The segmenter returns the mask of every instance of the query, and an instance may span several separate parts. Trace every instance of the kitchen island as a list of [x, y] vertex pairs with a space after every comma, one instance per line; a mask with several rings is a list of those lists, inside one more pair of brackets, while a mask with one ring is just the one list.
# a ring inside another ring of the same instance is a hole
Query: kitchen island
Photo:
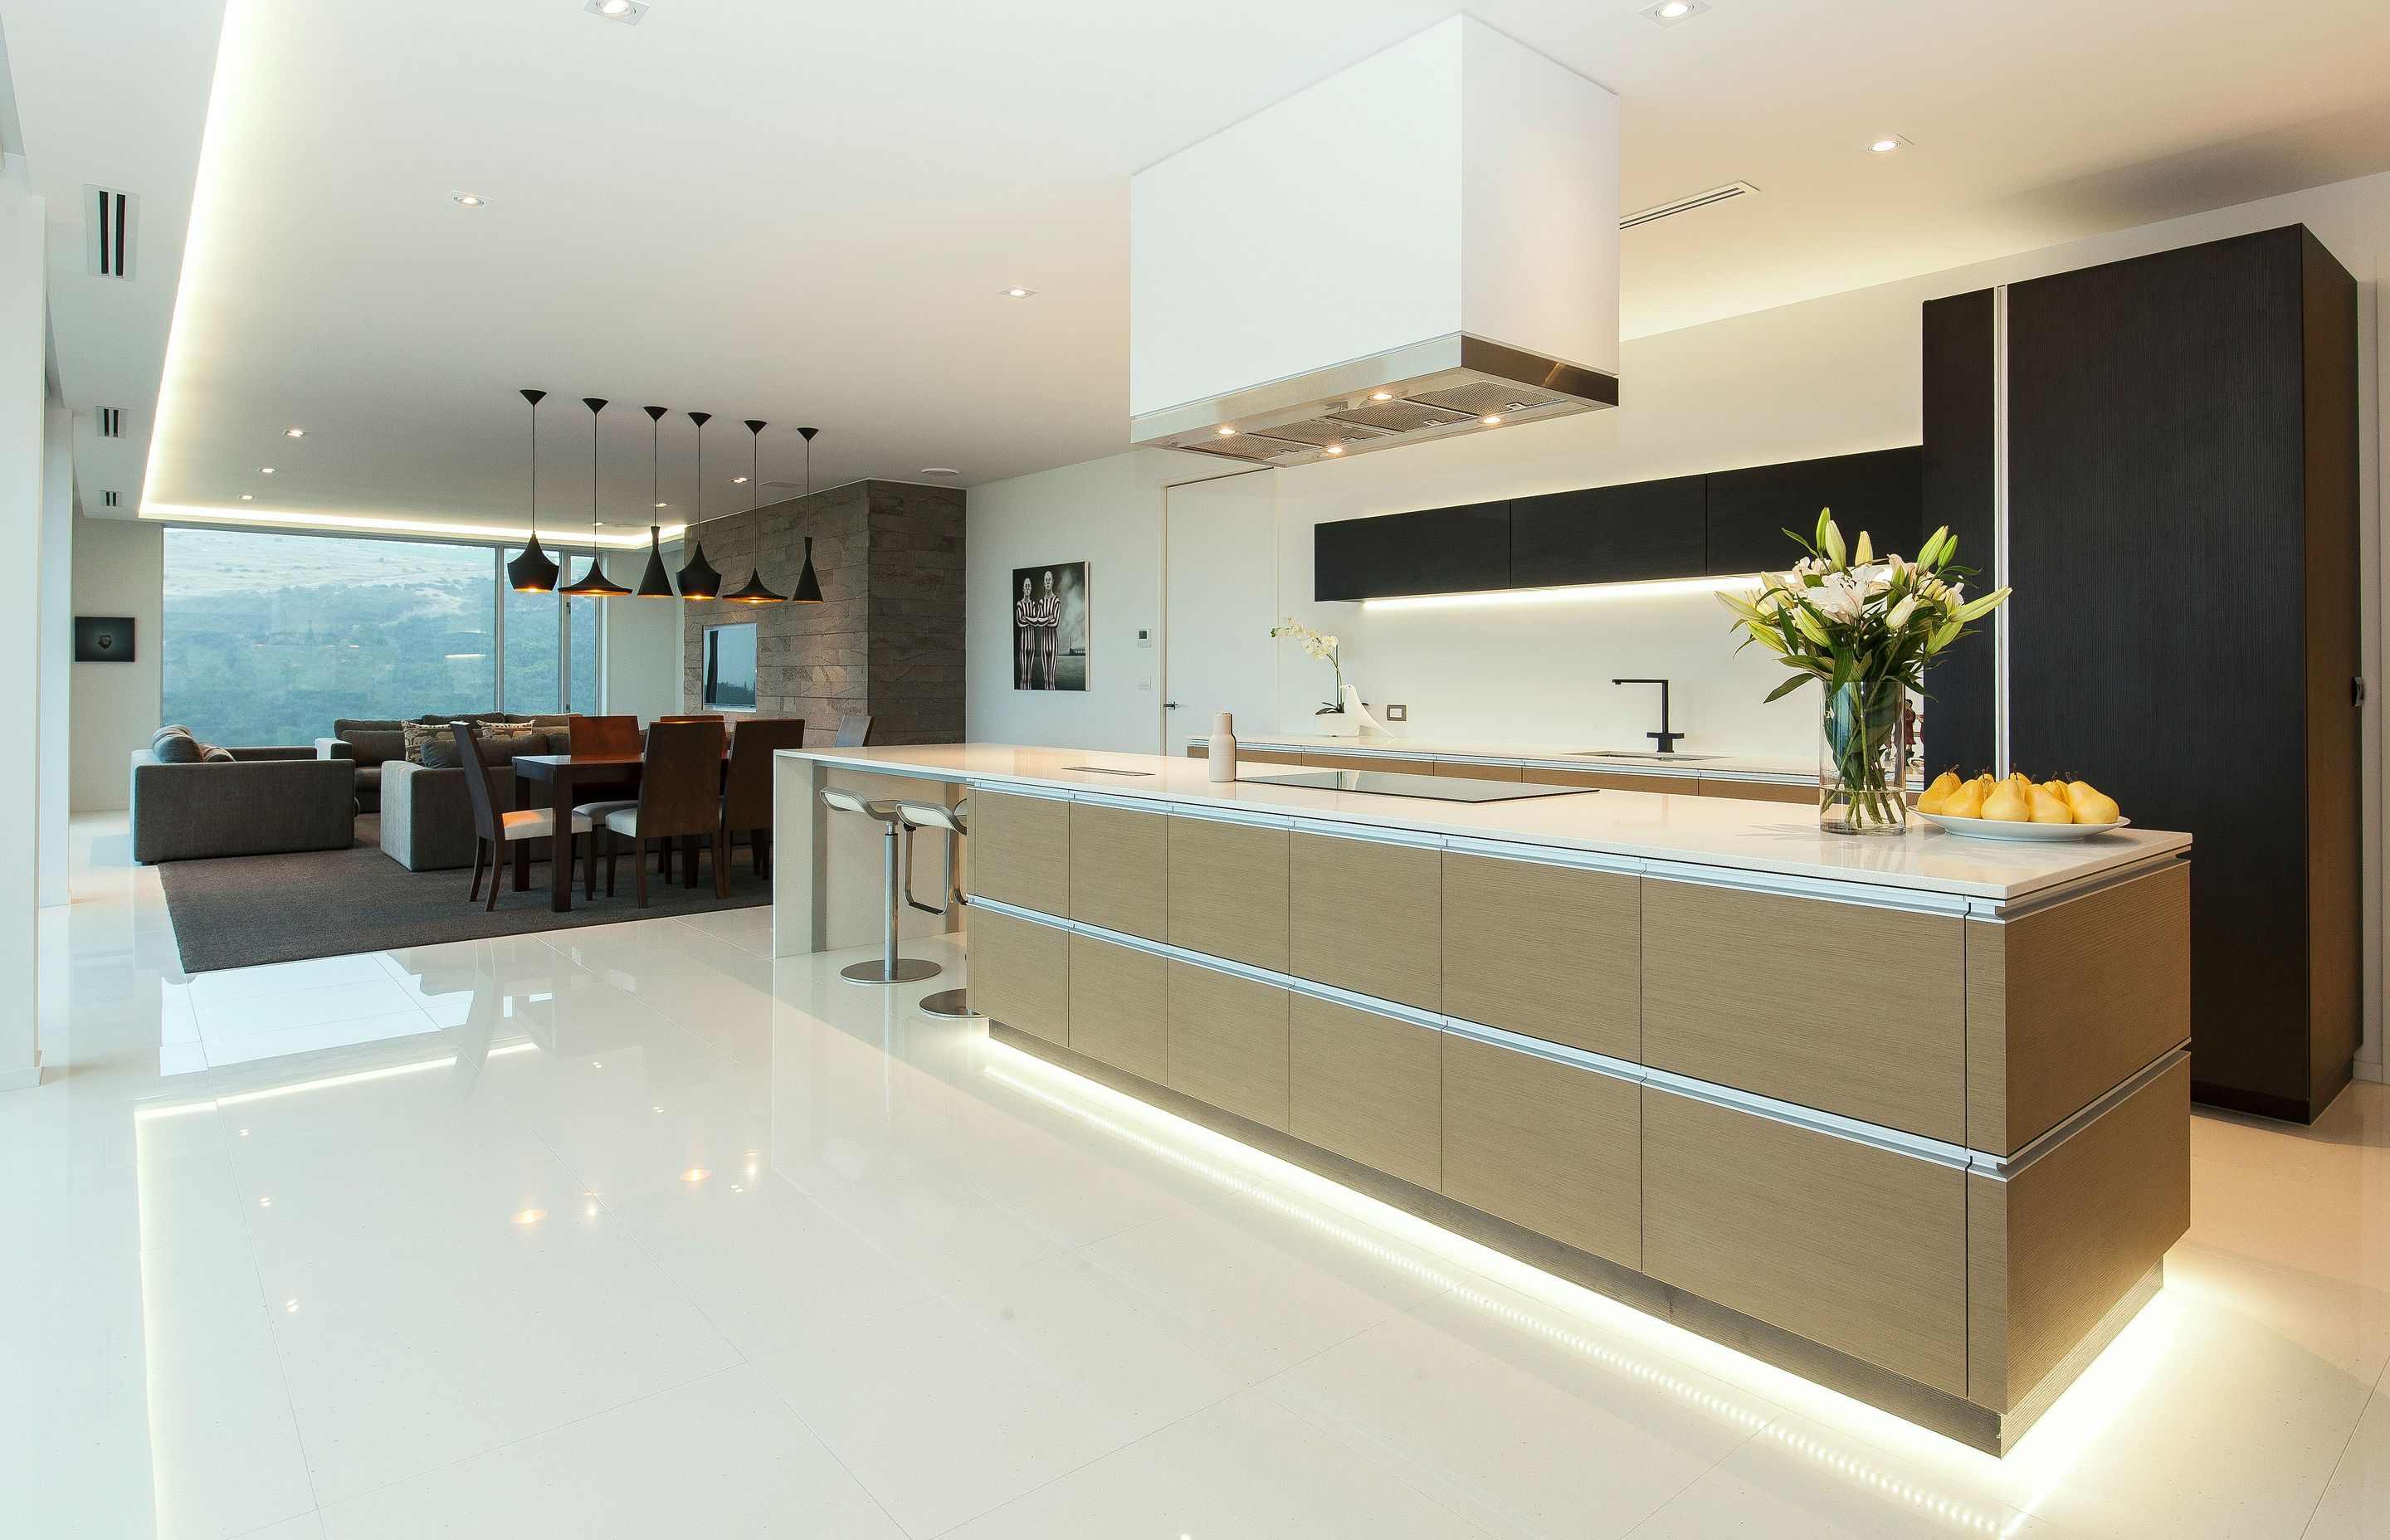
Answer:
[[[1244, 751], [1322, 767], [1382, 769], [1395, 772], [1498, 778], [1626, 790], [1649, 790], [1812, 804], [1818, 796], [1816, 757], [1713, 752], [1698, 749], [1662, 753], [1637, 750], [1587, 748], [1580, 744], [1443, 738], [1371, 733], [1349, 738], [1271, 733], [1239, 738]], [[1185, 753], [1197, 759], [1207, 755], [1208, 734], [1189, 738]]]
[[[1497, 1249], [1981, 1448], [2004, 1451], [2160, 1285], [2163, 1254], [2188, 1226], [2188, 836], [2131, 829], [2074, 844], [1826, 837], [1805, 810], [1723, 798], [1588, 789], [1501, 802], [1449, 802], [1247, 780], [1216, 784], [1190, 759], [980, 745], [790, 751], [777, 760], [777, 950], [800, 954], [827, 944], [834, 860], [820, 786], [970, 802], [970, 989], [993, 1037], [1246, 1141]], [[1283, 776], [1304, 767], [1254, 761], [1247, 776]]]

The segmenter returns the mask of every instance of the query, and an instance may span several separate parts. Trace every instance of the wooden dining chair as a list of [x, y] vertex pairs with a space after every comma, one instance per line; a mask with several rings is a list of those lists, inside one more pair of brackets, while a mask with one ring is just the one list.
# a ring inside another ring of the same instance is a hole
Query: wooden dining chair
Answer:
[[748, 836], [752, 870], [759, 879], [769, 877], [774, 797], [773, 762], [778, 750], [804, 748], [804, 722], [801, 719], [751, 719], [739, 722], [731, 733], [728, 762], [722, 800], [723, 851], [729, 852], [739, 833]]
[[[616, 892], [616, 860], [624, 841], [630, 841], [635, 866], [636, 904], [649, 906], [647, 856], [650, 844], [668, 846], [676, 838], [704, 836], [712, 849], [716, 896], [727, 897], [727, 864], [722, 843], [719, 798], [725, 736], [721, 723], [657, 723], [649, 727], [636, 803], [606, 814], [601, 826], [607, 832], [607, 891], [610, 897]], [[694, 859], [688, 866], [688, 885], [694, 886]]]
[[[572, 818], [569, 835], [557, 841], [552, 810], [546, 808], [509, 810], [500, 807], [495, 778], [471, 724], [460, 722], [450, 725], [459, 764], [464, 770], [476, 834], [475, 857], [469, 903], [479, 897], [485, 866], [490, 879], [484, 912], [494, 911], [500, 886], [508, 845], [520, 841], [547, 838], [551, 841], [551, 860], [566, 862], [568, 886], [575, 836], [592, 834], [592, 822], [576, 813]], [[594, 846], [585, 874], [585, 892], [594, 896]]]
[[595, 716], [573, 714], [568, 717], [572, 751], [577, 755], [638, 755], [641, 751], [641, 737], [638, 718], [635, 715]]
[[834, 741], [833, 747], [858, 747], [868, 746], [874, 718], [870, 714], [850, 713], [841, 716]]
[[674, 723], [687, 722], [722, 722], [726, 719], [723, 713], [699, 713], [695, 714], [678, 714], [659, 716], [653, 720], [661, 722]]

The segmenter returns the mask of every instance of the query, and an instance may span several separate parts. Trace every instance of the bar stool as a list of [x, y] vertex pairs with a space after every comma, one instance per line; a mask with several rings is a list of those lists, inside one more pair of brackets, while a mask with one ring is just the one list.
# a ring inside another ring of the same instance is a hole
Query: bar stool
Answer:
[[[900, 957], [898, 951], [898, 925], [903, 899], [900, 862], [909, 866], [910, 829], [906, 828], [898, 802], [891, 800], [867, 801], [836, 788], [823, 788], [819, 794], [823, 803], [833, 810], [859, 814], [883, 824], [885, 912], [882, 957], [880, 961], [856, 963], [842, 969], [841, 977], [862, 984], [890, 984], [914, 982], [936, 976], [943, 970], [938, 964], [923, 959]], [[906, 849], [900, 857], [900, 830]]]
[[[908, 905], [924, 913], [945, 915], [955, 906], [968, 905], [968, 900], [955, 881], [957, 846], [969, 830], [968, 802], [950, 808], [943, 804], [900, 800], [894, 805], [908, 832], [925, 828], [943, 830], [944, 841], [943, 904], [933, 906], [917, 901], [910, 892], [910, 863], [907, 859], [904, 897]], [[978, 1019], [983, 1015], [969, 1005], [967, 988], [955, 988], [932, 993], [919, 1001], [919, 1007], [925, 1015], [952, 1020]]]

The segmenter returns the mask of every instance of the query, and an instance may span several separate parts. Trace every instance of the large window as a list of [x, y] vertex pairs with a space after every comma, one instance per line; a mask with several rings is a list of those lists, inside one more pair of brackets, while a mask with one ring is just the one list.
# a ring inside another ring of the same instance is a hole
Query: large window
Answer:
[[[334, 718], [405, 718], [430, 712], [512, 712], [528, 713], [598, 710], [599, 603], [511, 592], [502, 582], [503, 552], [482, 546], [173, 528], [165, 533], [162, 659], [164, 720], [189, 725], [202, 740], [236, 745], [302, 744], [329, 733]], [[568, 650], [571, 692], [559, 688]], [[506, 607], [503, 639], [497, 622], [501, 595]]]

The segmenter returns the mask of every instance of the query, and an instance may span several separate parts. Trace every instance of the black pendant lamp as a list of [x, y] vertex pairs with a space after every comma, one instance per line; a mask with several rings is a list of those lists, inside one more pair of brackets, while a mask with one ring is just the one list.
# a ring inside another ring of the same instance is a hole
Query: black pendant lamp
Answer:
[[679, 588], [683, 598], [713, 598], [720, 593], [721, 576], [705, 559], [701, 545], [695, 533], [695, 525], [701, 517], [702, 491], [704, 481], [702, 471], [702, 429], [711, 417], [707, 412], [689, 412], [688, 416], [698, 429], [697, 471], [698, 497], [693, 505], [687, 538], [691, 556], [678, 574]]
[[[812, 558], [813, 537], [809, 535], [803, 539], [804, 556], [800, 574], [790, 597], [792, 603], [823, 603], [823, 593]], [[804, 441], [805, 463], [804, 480], [806, 494], [811, 494], [810, 450], [812, 442], [819, 430], [816, 428], [806, 427], [798, 430]]]
[[531, 532], [528, 545], [506, 565], [508, 583], [515, 591], [536, 593], [553, 592], [559, 574], [559, 565], [543, 550], [537, 535], [537, 464], [536, 430], [538, 406], [546, 392], [526, 388], [520, 392], [532, 407], [531, 468]]
[[[643, 575], [635, 592], [638, 597], [673, 597], [676, 596], [661, 554], [660, 527], [651, 510], [650, 539], [650, 555]], [[651, 422], [651, 504], [660, 509], [660, 419], [669, 409], [652, 405], [644, 408]]]
[[[762, 582], [759, 564], [746, 584], [735, 591], [722, 596], [726, 600], [750, 604], [787, 602]], [[760, 484], [760, 432], [767, 424], [762, 420], [747, 419], [745, 424], [752, 436], [751, 446], [751, 512], [756, 505], [755, 490]]]
[[598, 416], [609, 403], [604, 398], [584, 398], [584, 403], [591, 410], [593, 421], [592, 455], [592, 507], [591, 520], [592, 548], [588, 568], [581, 579], [558, 591], [571, 597], [624, 597], [631, 592], [610, 579], [602, 568], [602, 554], [597, 546], [598, 490]]

